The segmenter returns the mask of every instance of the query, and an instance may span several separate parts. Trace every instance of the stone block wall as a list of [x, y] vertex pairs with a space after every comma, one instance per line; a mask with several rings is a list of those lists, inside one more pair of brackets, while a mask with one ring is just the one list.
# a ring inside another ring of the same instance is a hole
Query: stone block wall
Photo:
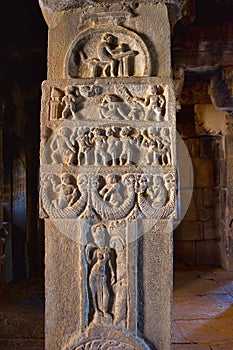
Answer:
[[[207, 265], [220, 266], [221, 217], [221, 171], [223, 159], [222, 148], [222, 136], [218, 134], [197, 134], [195, 127], [195, 122], [191, 128], [190, 117], [191, 107], [185, 108], [182, 113], [182, 127], [179, 123], [179, 115], [178, 118], [178, 129], [188, 150], [191, 160], [193, 168], [193, 189], [191, 201], [187, 211], [182, 221], [176, 228], [174, 234], [174, 254], [175, 264], [183, 264], [191, 266], [198, 265]], [[185, 188], [183, 191], [187, 190], [191, 188], [191, 184], [185, 184]], [[184, 165], [180, 171], [186, 172], [187, 170]], [[189, 113], [189, 118], [184, 119], [185, 113]], [[187, 128], [185, 124], [190, 124]]]

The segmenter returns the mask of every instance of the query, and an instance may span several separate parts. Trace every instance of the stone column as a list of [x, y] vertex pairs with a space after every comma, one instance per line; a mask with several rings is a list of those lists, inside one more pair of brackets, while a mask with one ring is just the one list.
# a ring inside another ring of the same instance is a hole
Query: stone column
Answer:
[[48, 79], [42, 85], [41, 134], [41, 188], [40, 193], [41, 217], [45, 219], [46, 251], [45, 259], [46, 309], [46, 350], [75, 350], [103, 348], [120, 349], [146, 349], [169, 350], [171, 345], [172, 248], [172, 221], [175, 214], [175, 175], [176, 171], [175, 128], [176, 101], [171, 71], [170, 44], [170, 23], [174, 24], [181, 12], [180, 1], [141, 2], [134, 6], [132, 1], [118, 2], [114, 1], [67, 3], [55, 1], [40, 1], [42, 10], [49, 27], [48, 66]]
[[232, 149], [233, 141], [233, 116], [230, 112], [226, 117], [226, 129], [223, 137], [223, 141], [224, 147], [223, 146], [224, 157], [224, 161], [222, 165], [223, 169], [222, 170], [223, 175], [222, 182], [222, 232], [221, 253], [221, 257], [222, 265], [225, 269], [233, 271], [233, 263], [232, 259], [233, 255], [233, 199], [233, 153]]
[[222, 228], [221, 251], [221, 263], [222, 267], [228, 270], [233, 270], [233, 217], [232, 184], [233, 186], [233, 154], [232, 150], [233, 140], [233, 72], [233, 66], [220, 66], [216, 73], [211, 79], [210, 84], [211, 99], [216, 110], [222, 111], [226, 114], [225, 121], [225, 126], [223, 134], [223, 158], [224, 160], [222, 164], [222, 212], [221, 217], [222, 221], [221, 230]]

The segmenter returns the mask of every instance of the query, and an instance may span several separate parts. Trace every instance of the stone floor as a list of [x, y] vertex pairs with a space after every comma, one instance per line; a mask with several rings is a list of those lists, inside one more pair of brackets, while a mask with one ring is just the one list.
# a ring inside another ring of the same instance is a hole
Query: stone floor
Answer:
[[1, 291], [0, 300], [0, 350], [44, 350], [44, 297], [43, 282], [36, 280], [26, 280], [23, 281], [11, 283], [0, 290]]
[[174, 276], [174, 292], [173, 315], [173, 345], [172, 350], [233, 350], [233, 272], [228, 272], [218, 269], [201, 269], [198, 271], [186, 270], [176, 270]]
[[[174, 278], [173, 328], [173, 343], [172, 350], [233, 350], [233, 272], [228, 272], [218, 269], [210, 269], [204, 268], [197, 271], [180, 267], [175, 271]], [[0, 350], [44, 350], [44, 301], [43, 282], [36, 280], [11, 283], [0, 292]]]

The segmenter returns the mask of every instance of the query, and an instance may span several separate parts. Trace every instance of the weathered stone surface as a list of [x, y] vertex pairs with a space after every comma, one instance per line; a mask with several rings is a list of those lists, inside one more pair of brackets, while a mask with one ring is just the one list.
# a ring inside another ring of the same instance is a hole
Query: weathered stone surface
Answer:
[[233, 83], [232, 76], [233, 70], [233, 66], [227, 66], [225, 67], [221, 67], [217, 70], [216, 74], [212, 77], [211, 82], [211, 93], [212, 101], [214, 105], [217, 110], [224, 110], [229, 111], [233, 110], [233, 98], [232, 91]]
[[208, 350], [212, 349], [207, 345], [193, 344], [183, 344], [185, 345], [178, 344], [174, 344], [172, 348], [174, 350]]
[[[179, 321], [179, 326], [182, 330], [182, 334], [186, 339], [191, 332], [192, 334], [192, 338], [194, 342], [203, 343], [209, 343], [211, 339], [215, 343], [224, 341], [226, 338], [230, 340], [232, 339], [232, 319], [229, 317], [228, 322], [218, 319], [208, 320], [208, 322], [205, 320], [197, 320], [183, 321]], [[223, 330], [219, 333], [219, 329]]]
[[203, 238], [203, 224], [200, 222], [194, 221], [196, 222], [191, 222], [191, 223], [184, 220], [176, 230], [175, 236], [177, 241], [187, 241], [202, 240]]
[[204, 240], [206, 241], [201, 241], [197, 242], [197, 264], [200, 265], [208, 265], [219, 266], [220, 256], [220, 248], [219, 243], [214, 240]]
[[203, 206], [202, 189], [198, 188], [197, 189], [193, 189], [192, 194], [192, 196], [190, 204], [186, 214], [185, 215], [185, 220], [192, 221], [192, 222], [195, 221], [201, 220], [201, 218]]
[[233, 347], [233, 342], [227, 343], [225, 341], [225, 343], [214, 345], [212, 347], [213, 350], [231, 350]]
[[197, 138], [190, 138], [185, 140], [185, 143], [188, 149], [189, 153], [191, 157], [199, 157], [200, 153], [200, 140]]
[[222, 157], [222, 141], [221, 137], [215, 136], [217, 137], [211, 136], [213, 137], [201, 137], [200, 140], [200, 157], [205, 159], [217, 157], [218, 158]]
[[175, 260], [180, 263], [184, 263], [188, 265], [195, 265], [196, 263], [196, 246], [194, 241], [188, 242], [189, 241], [176, 242], [175, 240]]
[[219, 213], [217, 213], [217, 215], [210, 220], [204, 222], [203, 225], [204, 239], [213, 239], [220, 240], [219, 229], [219, 223], [217, 219], [218, 216], [219, 218]]
[[[213, 105], [211, 104], [196, 104], [194, 108], [195, 110], [195, 118], [197, 129], [200, 133], [212, 134], [216, 134], [223, 133], [225, 130], [225, 122], [226, 112], [218, 111], [215, 110]], [[204, 153], [206, 152], [204, 149]]]
[[176, 102], [173, 82], [171, 78], [170, 41], [170, 26], [166, 3], [140, 2], [135, 10], [125, 4], [112, 2], [108, 3], [103, 2], [89, 6], [69, 6], [59, 11], [60, 2], [54, 2], [53, 14], [49, 24], [48, 79], [42, 86], [41, 131], [41, 165], [40, 214], [46, 221], [46, 350], [93, 348], [104, 345], [121, 348], [169, 350], [171, 342], [172, 220], [176, 210], [176, 179], [175, 116]]
[[231, 135], [226, 135], [225, 138], [226, 149], [225, 152], [226, 152], [225, 154], [227, 158], [229, 158], [233, 157], [233, 149], [232, 151], [233, 145], [233, 135], [229, 134]]
[[[78, 1], [70, 0], [65, 3], [60, 0], [40, 0], [40, 6], [45, 19], [48, 25], [50, 25], [53, 14], [58, 11], [63, 11], [70, 8], [72, 9], [81, 7], [85, 9], [86, 7], [95, 5], [95, 2], [91, 2], [87, 0]], [[144, 0], [143, 3], [148, 3], [155, 4], [159, 2], [167, 5], [169, 10], [169, 16], [170, 22], [172, 26], [181, 18], [185, 9], [184, 5], [189, 1], [186, 0]], [[125, 2], [123, 6], [115, 0], [107, 1], [108, 0], [99, 1], [99, 6], [106, 7], [107, 10], [119, 11], [125, 8], [130, 11], [131, 15], [137, 15], [137, 8], [139, 4], [133, 2], [129, 0]], [[187, 9], [186, 12], [187, 15]]]
[[[126, 38], [128, 35], [128, 43], [130, 36], [138, 42], [142, 41], [147, 48], [148, 52], [148, 57], [154, 57], [150, 62], [150, 66], [146, 67], [145, 75], [150, 76], [168, 77], [171, 75], [170, 66], [170, 50], [166, 43], [170, 42], [170, 30], [169, 23], [163, 19], [167, 18], [167, 13], [166, 6], [162, 4], [155, 5], [143, 3], [138, 6], [138, 17], [131, 17], [126, 8], [120, 11], [107, 12], [111, 22], [110, 28], [106, 26], [106, 14], [105, 10], [101, 8], [93, 9], [92, 7], [85, 10], [86, 21], [83, 23], [83, 14], [80, 9], [70, 10], [60, 13], [55, 13], [49, 31], [49, 39], [48, 58], [50, 63], [48, 67], [48, 79], [55, 79], [68, 78], [67, 55], [74, 43], [80, 40], [89, 40], [93, 51], [92, 38], [94, 34], [99, 41], [101, 33], [108, 32], [113, 33], [121, 39], [123, 34], [126, 45], [128, 44]], [[140, 60], [140, 55], [135, 55], [135, 61]], [[154, 21], [155, 16], [159, 17], [161, 21]], [[96, 58], [96, 52], [92, 51], [93, 58]], [[118, 19], [123, 21], [119, 27]], [[159, 35], [153, 36], [154, 32], [159, 33]], [[114, 29], [111, 23], [115, 24]], [[73, 25], [68, 25], [73, 21]], [[153, 26], [148, 24], [153, 22]], [[56, 45], [51, 44], [56, 41]], [[97, 29], [95, 35], [95, 28]]]
[[193, 158], [192, 160], [194, 172], [194, 186], [197, 187], [210, 187], [217, 186], [218, 184], [218, 176], [216, 179], [216, 173], [215, 175], [216, 170], [214, 166], [214, 162], [212, 160], [208, 159]]

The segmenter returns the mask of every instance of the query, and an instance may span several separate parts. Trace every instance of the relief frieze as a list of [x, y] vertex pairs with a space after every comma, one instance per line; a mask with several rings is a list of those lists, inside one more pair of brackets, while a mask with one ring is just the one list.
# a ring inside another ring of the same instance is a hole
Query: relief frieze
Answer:
[[97, 127], [77, 126], [73, 124], [66, 126], [62, 124], [51, 136], [45, 148], [45, 164], [60, 164], [78, 166], [128, 166], [132, 164], [158, 166], [172, 166], [172, 157], [171, 140], [172, 130], [169, 128], [156, 127], [152, 126], [147, 128], [138, 128], [122, 125]]
[[94, 212], [94, 217], [105, 220], [120, 220], [124, 219], [129, 220], [139, 217], [159, 219], [166, 219], [174, 214], [175, 206], [175, 195], [176, 189], [174, 173], [167, 173], [164, 175], [150, 175], [143, 173], [128, 173], [120, 175], [112, 174], [103, 175], [91, 174], [81, 174], [75, 175], [64, 172], [60, 177], [58, 174], [42, 174], [41, 203], [44, 212], [51, 218], [71, 218], [90, 216], [90, 212]]
[[[166, 111], [166, 101], [167, 99], [163, 88], [160, 84], [148, 85], [146, 91], [144, 87], [143, 95], [136, 95], [138, 91], [130, 91], [130, 89], [124, 86], [115, 86], [110, 94], [109, 90], [106, 94], [101, 87], [97, 85], [68, 85], [62, 88], [51, 86], [49, 95], [50, 103], [49, 119], [52, 120], [60, 119], [79, 120], [120, 120], [139, 120], [161, 122], [167, 121], [168, 117]], [[86, 108], [95, 105], [95, 116], [91, 113], [87, 114]]]

